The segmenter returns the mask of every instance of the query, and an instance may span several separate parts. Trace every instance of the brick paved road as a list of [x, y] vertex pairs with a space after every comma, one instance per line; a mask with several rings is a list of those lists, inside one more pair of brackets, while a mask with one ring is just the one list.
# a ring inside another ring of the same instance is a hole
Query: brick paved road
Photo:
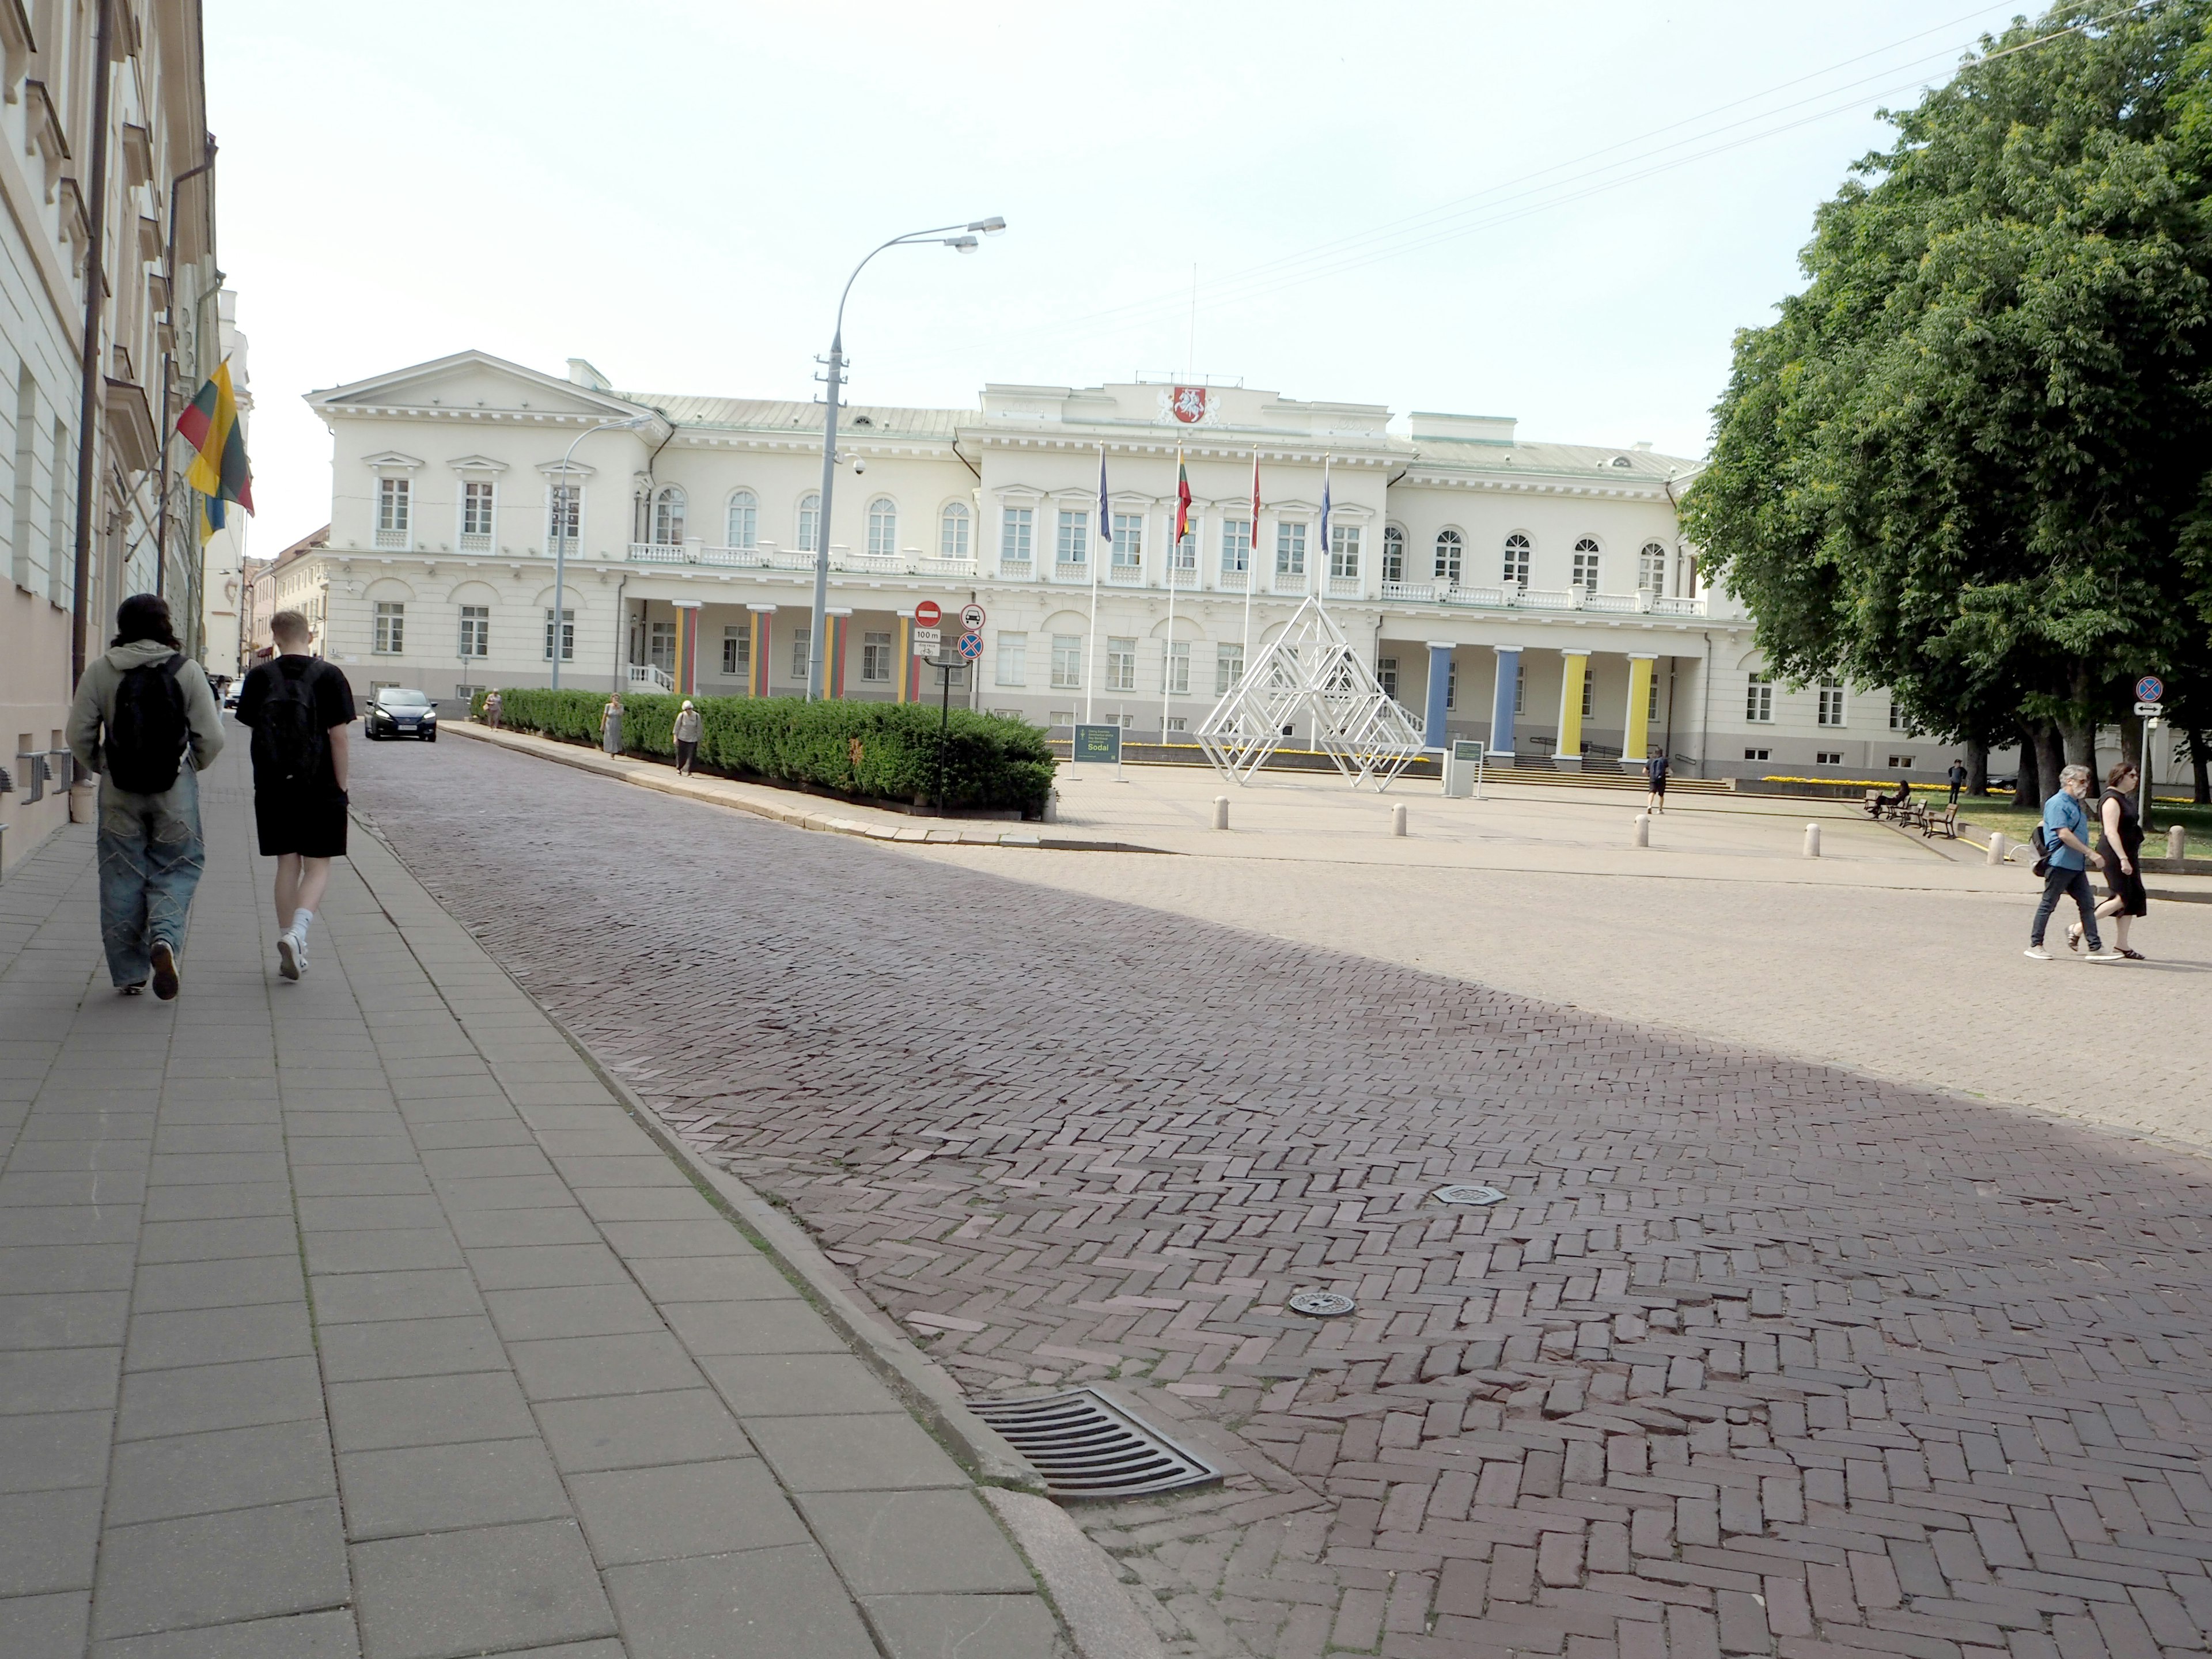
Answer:
[[[1234, 1466], [1225, 1487], [1085, 1511], [1082, 1519], [1157, 1590], [1178, 1653], [1780, 1659], [2142, 1659], [2205, 1648], [2212, 1623], [2212, 1431], [2203, 1267], [2212, 1165], [2081, 1127], [1653, 1031], [1447, 979], [672, 801], [473, 744], [366, 752], [356, 794], [417, 872], [670, 1120], [793, 1210], [975, 1393], [1115, 1375]], [[1316, 1285], [1356, 1296], [1356, 1316], [1316, 1323], [1282, 1310], [1290, 1291]], [[1492, 1211], [1450, 1210], [1425, 1196], [1445, 1178], [1488, 1180], [1513, 1195]]]

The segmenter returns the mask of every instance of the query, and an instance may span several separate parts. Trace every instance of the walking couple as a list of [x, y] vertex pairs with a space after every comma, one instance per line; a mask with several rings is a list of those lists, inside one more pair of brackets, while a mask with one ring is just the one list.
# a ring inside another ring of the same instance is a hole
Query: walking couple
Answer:
[[[2092, 777], [2088, 767], [2068, 765], [2060, 775], [2061, 789], [2045, 803], [2042, 827], [2045, 888], [2033, 921], [2027, 956], [2034, 961], [2053, 959], [2044, 944], [2048, 923], [2061, 898], [2072, 897], [2081, 919], [2067, 929], [2068, 950], [2077, 951], [2087, 942], [2087, 961], [2102, 963], [2146, 959], [2128, 945], [2132, 920], [2147, 914], [2147, 896], [2142, 878], [2140, 853], [2143, 835], [2136, 796], [2141, 775], [2134, 765], [2122, 761], [2111, 769], [2100, 811], [2101, 850], [2088, 846], [2089, 822], [2082, 804]], [[2094, 902], [2087, 873], [2091, 867], [2106, 871], [2109, 896], [2100, 903]], [[2108, 950], [2097, 924], [2106, 918], [2114, 921], [2117, 944]]]

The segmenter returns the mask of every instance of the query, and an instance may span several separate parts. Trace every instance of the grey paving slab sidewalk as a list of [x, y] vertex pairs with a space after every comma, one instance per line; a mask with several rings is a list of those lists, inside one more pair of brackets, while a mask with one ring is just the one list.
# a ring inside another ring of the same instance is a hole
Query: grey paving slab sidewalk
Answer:
[[532, 1004], [385, 851], [370, 844], [377, 891], [342, 866], [318, 926], [312, 970], [296, 985], [273, 975], [270, 903], [240, 772], [217, 769], [204, 795], [210, 849], [176, 1004], [116, 996], [99, 961], [90, 830], [69, 829], [0, 887], [0, 1645], [7, 1659], [340, 1659], [538, 1653], [581, 1659], [760, 1656], [1025, 1659], [1066, 1651], [1028, 1567], [963, 1473], [784, 1277], [697, 1189]]

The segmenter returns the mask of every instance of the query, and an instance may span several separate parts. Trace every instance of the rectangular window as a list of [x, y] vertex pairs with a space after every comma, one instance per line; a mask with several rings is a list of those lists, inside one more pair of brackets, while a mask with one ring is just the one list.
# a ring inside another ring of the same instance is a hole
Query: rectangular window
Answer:
[[1024, 686], [1026, 683], [1027, 633], [1001, 629], [997, 635], [995, 684], [1001, 686]]
[[1843, 764], [1843, 755], [1841, 751], [1817, 751], [1814, 763], [1823, 765], [1835, 765], [1839, 766]]
[[1832, 682], [1822, 683], [1818, 693], [1817, 723], [1821, 726], [1840, 727], [1846, 724], [1845, 716], [1844, 690], [1840, 684]]
[[1358, 577], [1363, 532], [1358, 526], [1338, 525], [1331, 526], [1330, 574], [1333, 579], [1355, 580]]
[[1083, 636], [1069, 635], [1054, 635], [1052, 639], [1050, 666], [1050, 683], [1053, 689], [1080, 689], [1082, 684]]
[[1115, 513], [1113, 517], [1113, 538], [1112, 563], [1115, 568], [1128, 568], [1138, 567], [1142, 563], [1144, 539], [1144, 516], [1139, 514]]
[[1384, 567], [1381, 578], [1387, 583], [1399, 583], [1405, 580], [1405, 543], [1402, 532], [1393, 526], [1384, 529]]
[[[572, 609], [564, 609], [560, 613], [561, 659], [564, 661], [573, 660], [575, 653], [575, 611]], [[553, 659], [555, 645], [555, 623], [553, 609], [547, 607], [544, 611], [544, 657], [549, 661]]]
[[1171, 695], [1188, 695], [1190, 688], [1191, 645], [1187, 640], [1163, 643], [1165, 654], [1164, 671], [1166, 681], [1165, 690]]
[[1456, 705], [1456, 690], [1457, 671], [1455, 659], [1448, 667], [1445, 707], [1448, 711], [1455, 709]]
[[1218, 644], [1214, 694], [1217, 697], [1224, 696], [1241, 684], [1244, 669], [1244, 647], [1240, 641]]
[[940, 519], [940, 557], [949, 561], [966, 561], [969, 557], [969, 517], [966, 507], [955, 503], [946, 507]]
[[548, 552], [562, 544], [573, 551], [580, 539], [580, 485], [570, 484], [552, 486], [549, 497], [547, 540]]
[[1586, 663], [1582, 684], [1581, 703], [1581, 714], [1586, 720], [1594, 715], [1594, 678], [1589, 672]]
[[1767, 723], [1772, 720], [1772, 683], [1771, 676], [1753, 672], [1747, 678], [1746, 720], [1755, 723]]
[[[37, 592], [31, 544], [37, 388], [29, 364], [19, 365], [14, 437], [11, 497], [10, 501], [12, 579], [27, 592]], [[18, 747], [27, 750], [30, 739], [26, 736]]]
[[863, 682], [889, 683], [892, 678], [893, 638], [888, 632], [869, 632], [864, 634], [860, 678]]
[[1638, 586], [1640, 590], [1657, 595], [1664, 593], [1667, 556], [1666, 549], [1658, 543], [1649, 543], [1644, 546], [1639, 555], [1638, 569]]
[[1005, 507], [1002, 511], [1001, 562], [1027, 564], [1033, 559], [1034, 510], [1027, 507]]
[[1199, 531], [1194, 516], [1186, 529], [1185, 534], [1171, 546], [1170, 564], [1176, 570], [1196, 570]]
[[1908, 732], [1909, 728], [1904, 712], [1901, 708], [1893, 702], [1888, 712], [1888, 727], [1894, 732]]
[[723, 674], [727, 677], [742, 678], [750, 674], [750, 628], [744, 624], [725, 625], [723, 633], [721, 662]]
[[1655, 720], [1658, 718], [1659, 684], [1656, 670], [1649, 684], [1646, 713], [1647, 721]]
[[411, 481], [406, 477], [387, 477], [379, 479], [377, 503], [376, 540], [380, 546], [406, 546], [411, 521]]
[[487, 482], [465, 482], [464, 490], [461, 533], [465, 538], [478, 538], [488, 543], [493, 532], [493, 484]]
[[404, 605], [398, 602], [377, 602], [374, 606], [374, 630], [373, 649], [378, 654], [398, 654], [404, 651]]
[[810, 678], [810, 662], [809, 656], [811, 628], [798, 628], [793, 630], [792, 641], [791, 675], [795, 681], [808, 682]]
[[1170, 716], [1166, 722], [1166, 730], [1171, 732], [1181, 732], [1188, 731], [1188, 718], [1183, 716]]
[[1115, 691], [1133, 692], [1136, 688], [1136, 667], [1137, 641], [1134, 637], [1109, 636], [1108, 642], [1108, 660], [1105, 689]]
[[648, 660], [651, 665], [672, 674], [675, 664], [677, 626], [673, 620], [651, 622], [649, 625]]
[[1909, 754], [1902, 755], [1893, 754], [1888, 757], [1888, 767], [1893, 769], [1911, 769], [1914, 763], [1914, 757]]
[[1395, 657], [1377, 658], [1376, 667], [1376, 678], [1386, 696], [1395, 701], [1398, 695], [1399, 672], [1398, 659]]
[[1516, 674], [1514, 697], [1514, 713], [1517, 717], [1524, 713], [1526, 682], [1526, 663], [1516, 657]]
[[1747, 761], [1767, 761], [1770, 757], [1770, 750], [1765, 748], [1747, 748], [1744, 751], [1744, 758]]
[[1306, 526], [1303, 521], [1279, 522], [1278, 529], [1275, 570], [1278, 575], [1303, 575], [1305, 570]]
[[1598, 588], [1600, 556], [1595, 550], [1579, 549], [1572, 555], [1572, 586], [1583, 589], [1586, 592], [1595, 592]]
[[1221, 538], [1221, 568], [1224, 573], [1242, 573], [1249, 570], [1253, 526], [1250, 521], [1235, 519], [1223, 520]]
[[1063, 564], [1083, 564], [1087, 562], [1089, 539], [1089, 523], [1087, 512], [1064, 510], [1059, 511], [1056, 550], [1057, 562]]
[[464, 659], [486, 658], [489, 654], [489, 606], [465, 605], [460, 607], [459, 655]]
[[1076, 712], [1072, 709], [1054, 709], [1048, 714], [1048, 726], [1054, 727], [1063, 727], [1071, 726], [1076, 722]]

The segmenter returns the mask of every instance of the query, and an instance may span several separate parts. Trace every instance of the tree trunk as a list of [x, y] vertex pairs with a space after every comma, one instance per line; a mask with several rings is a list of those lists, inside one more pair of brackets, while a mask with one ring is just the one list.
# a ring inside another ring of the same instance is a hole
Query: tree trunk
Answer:
[[1989, 744], [1979, 738], [1968, 740], [1965, 759], [1967, 774], [1966, 793], [1974, 797], [1985, 797], [1989, 794], [1988, 778]]
[[2140, 778], [2142, 768], [2142, 724], [2140, 717], [2120, 721], [2118, 731], [2120, 740], [2121, 762], [2136, 769]]
[[2019, 754], [2014, 800], [2016, 805], [2039, 806], [2045, 797], [2042, 783], [2037, 728], [2034, 723], [2023, 721], [2021, 726], [2018, 742]]
[[2036, 735], [2041, 799], [2046, 799], [2060, 788], [2059, 777], [2065, 763], [2059, 730], [2054, 722], [2045, 720], [2036, 723]]
[[2187, 735], [2193, 767], [2194, 780], [2192, 799], [2197, 805], [2212, 804], [2212, 756], [2208, 756], [2206, 732], [2201, 728], [2188, 728]]
[[2061, 727], [2064, 764], [2081, 765], [2088, 769], [2090, 775], [2089, 796], [2094, 799], [2099, 793], [2095, 760], [2096, 726], [2094, 721], [2069, 720]]

